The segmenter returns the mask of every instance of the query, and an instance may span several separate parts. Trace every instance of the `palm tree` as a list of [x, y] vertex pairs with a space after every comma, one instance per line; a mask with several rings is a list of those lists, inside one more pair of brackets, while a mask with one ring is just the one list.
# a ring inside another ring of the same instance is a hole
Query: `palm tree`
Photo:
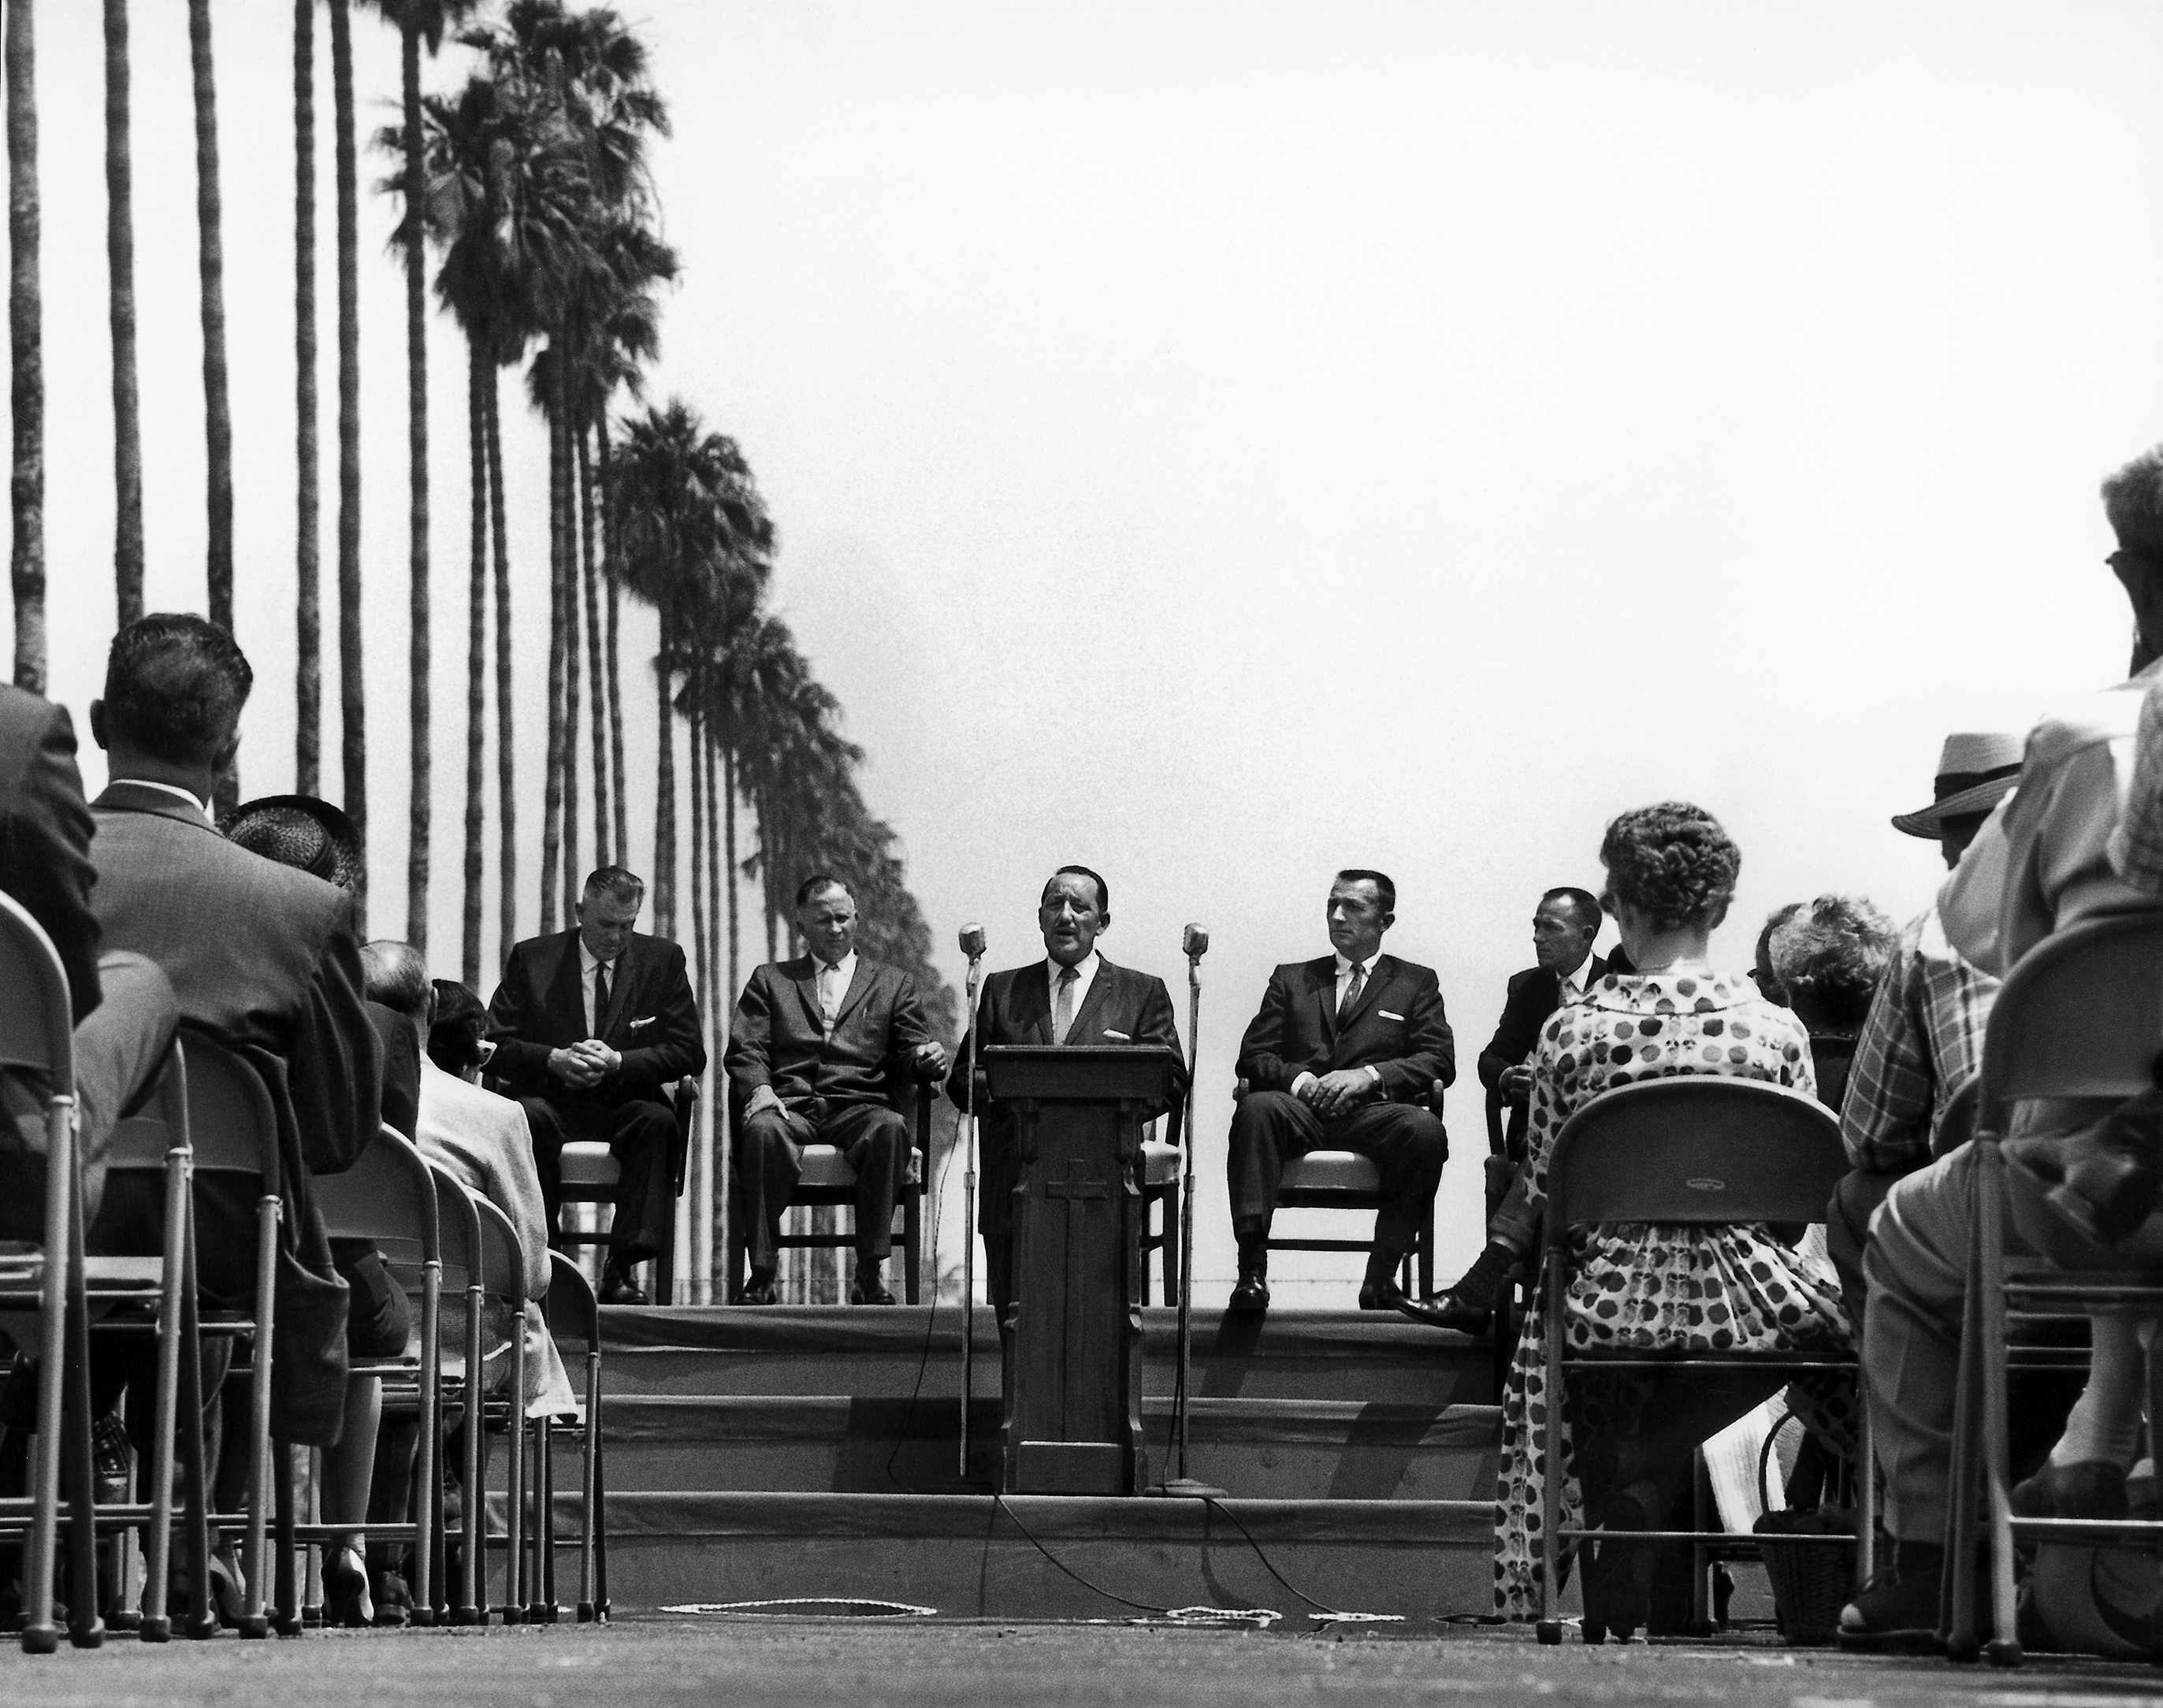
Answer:
[[107, 195], [107, 250], [116, 504], [114, 557], [118, 624], [124, 626], [144, 614], [144, 554], [140, 420], [138, 394], [133, 253], [128, 26], [127, 0], [105, 0], [103, 9], [106, 91], [106, 165]]
[[[207, 473], [207, 590], [209, 618], [230, 630], [233, 624], [233, 495], [232, 431], [226, 353], [223, 279], [222, 216], [210, 0], [189, 0], [188, 13], [196, 138], [200, 303]], [[230, 766], [219, 778], [217, 807], [221, 812], [238, 802], [238, 777]]]
[[[410, 794], [406, 939], [425, 953], [427, 928], [431, 822], [429, 507], [424, 222], [415, 217], [403, 221], [399, 238], [404, 252], [407, 330], [409, 477], [410, 646], [409, 655]], [[377, 9], [401, 31], [406, 207], [418, 210], [426, 194], [420, 78], [422, 47], [434, 55], [446, 32], [473, 11], [474, 0], [374, 0]]]
[[315, 0], [294, 0], [295, 261], [296, 264], [296, 788], [302, 795], [319, 792], [321, 692], [319, 578], [319, 518], [315, 268], [315, 180], [313, 85]]
[[11, 576], [16, 628], [14, 680], [17, 685], [42, 695], [46, 678], [45, 573], [43, 530], [44, 496], [42, 310], [39, 271], [40, 214], [37, 159], [38, 119], [35, 99], [34, 13], [28, 0], [16, 0], [6, 8], [3, 47], [8, 110], [8, 212], [13, 431]]
[[[348, 0], [329, 0], [333, 55], [337, 212], [339, 427], [338, 577], [342, 786], [343, 809], [365, 842], [368, 812], [360, 546], [361, 499], [358, 285], [357, 140]], [[365, 868], [354, 885], [364, 928]]]

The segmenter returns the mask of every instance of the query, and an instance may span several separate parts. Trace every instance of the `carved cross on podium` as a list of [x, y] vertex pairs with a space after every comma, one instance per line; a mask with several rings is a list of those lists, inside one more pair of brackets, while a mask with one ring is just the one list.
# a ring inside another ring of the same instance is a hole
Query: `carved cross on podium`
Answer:
[[1045, 1183], [1045, 1196], [1063, 1201], [1066, 1206], [1066, 1325], [1062, 1361], [1062, 1382], [1071, 1385], [1075, 1370], [1087, 1367], [1086, 1350], [1089, 1315], [1082, 1264], [1087, 1237], [1086, 1220], [1088, 1202], [1108, 1200], [1111, 1184], [1104, 1179], [1083, 1178], [1090, 1165], [1085, 1158], [1069, 1157], [1065, 1175], [1061, 1179]]

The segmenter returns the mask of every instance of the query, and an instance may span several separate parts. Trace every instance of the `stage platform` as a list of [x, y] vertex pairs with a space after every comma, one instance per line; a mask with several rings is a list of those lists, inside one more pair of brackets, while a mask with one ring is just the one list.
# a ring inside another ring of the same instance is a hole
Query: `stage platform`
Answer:
[[[612, 1601], [620, 1608], [806, 1596], [878, 1596], [975, 1617], [1117, 1617], [1128, 1611], [1076, 1579], [1148, 1605], [1298, 1606], [1270, 1565], [1310, 1596], [1343, 1609], [1428, 1617], [1487, 1609], [1491, 1583], [1491, 1516], [1498, 1429], [1490, 1344], [1373, 1313], [1286, 1310], [1257, 1318], [1197, 1318], [1189, 1470], [1227, 1492], [1226, 1502], [1037, 1496], [992, 1499], [999, 1411], [998, 1340], [988, 1310], [977, 1311], [969, 1476], [957, 1466], [961, 1318], [951, 1307], [610, 1308], [602, 1313]], [[1169, 1308], [1144, 1314], [1144, 1410], [1152, 1481], [1166, 1476], [1177, 1319]], [[568, 1454], [560, 1461], [558, 1489], [577, 1486]]]

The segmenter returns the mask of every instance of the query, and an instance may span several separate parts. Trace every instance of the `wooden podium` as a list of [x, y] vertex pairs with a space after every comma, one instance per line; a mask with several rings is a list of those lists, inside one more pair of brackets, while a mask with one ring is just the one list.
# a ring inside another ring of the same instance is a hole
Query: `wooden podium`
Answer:
[[1147, 1481], [1146, 1446], [1141, 1423], [1140, 1243], [1143, 1209], [1139, 1177], [1142, 1126], [1170, 1095], [1175, 1058], [1159, 1047], [992, 1047], [982, 1052], [989, 1096], [1013, 1110], [1019, 1158], [1013, 1206], [1014, 1305], [1003, 1329], [1003, 1489], [1010, 1493], [1140, 1494]]

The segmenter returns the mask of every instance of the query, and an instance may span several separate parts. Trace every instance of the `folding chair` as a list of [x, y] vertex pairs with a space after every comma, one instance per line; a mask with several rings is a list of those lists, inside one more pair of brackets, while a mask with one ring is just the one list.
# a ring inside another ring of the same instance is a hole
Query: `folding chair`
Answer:
[[[525, 1417], [525, 1267], [522, 1251], [511, 1223], [495, 1203], [466, 1188], [479, 1225], [481, 1258], [479, 1288], [483, 1303], [506, 1314], [510, 1327], [508, 1342], [484, 1350], [484, 1365], [508, 1352], [507, 1377], [500, 1395], [491, 1393], [484, 1376], [477, 1400], [469, 1381], [469, 1418], [479, 1418], [483, 1433], [482, 1462], [485, 1464], [485, 1432], [491, 1420], [500, 1420], [507, 1445], [509, 1533], [505, 1600], [501, 1609], [505, 1623], [542, 1622], [537, 1604], [538, 1549], [529, 1563], [526, 1543], [532, 1530], [525, 1516], [529, 1493], [542, 1486], [539, 1477], [529, 1481], [526, 1457], [529, 1444]], [[485, 1503], [466, 1508], [481, 1520], [483, 1559], [485, 1548]]]
[[[421, 1494], [409, 1523], [368, 1524], [370, 1541], [406, 1539], [415, 1549], [412, 1623], [435, 1623], [436, 1503], [427, 1493], [439, 1486], [443, 1447], [440, 1406], [442, 1264], [435, 1177], [414, 1146], [396, 1131], [385, 1126], [351, 1168], [339, 1174], [315, 1177], [316, 1200], [330, 1238], [366, 1239], [374, 1244], [390, 1277], [420, 1302], [419, 1356], [351, 1363], [351, 1375], [376, 1376], [383, 1382], [385, 1410], [413, 1408], [419, 1425], [415, 1480]], [[323, 1545], [346, 1534], [346, 1528], [314, 1523], [291, 1527], [290, 1538], [301, 1544]], [[281, 1561], [281, 1582], [290, 1586], [296, 1575], [293, 1560]]]
[[[1539, 1642], [1558, 1644], [1563, 1629], [1551, 1610], [1559, 1589], [1562, 1544], [1603, 1533], [1561, 1523], [1562, 1480], [1557, 1439], [1569, 1372], [1675, 1369], [1857, 1371], [1853, 1354], [1621, 1351], [1566, 1356], [1566, 1305], [1573, 1261], [1570, 1233], [1579, 1227], [1612, 1223], [1716, 1225], [1808, 1223], [1822, 1220], [1832, 1189], [1849, 1167], [1835, 1116], [1816, 1099], [1769, 1084], [1710, 1076], [1682, 1076], [1621, 1086], [1596, 1097], [1571, 1115], [1558, 1137], [1548, 1167], [1544, 1260], [1539, 1294], [1548, 1320], [1546, 1403], [1537, 1451], [1544, 1465]], [[1748, 1546], [1753, 1538], [1715, 1530], [1627, 1532], [1632, 1541], [1687, 1541], [1700, 1551], [1714, 1545]], [[1870, 1477], [1858, 1476], [1858, 1542], [1874, 1528]], [[1695, 1572], [1696, 1612], [1704, 1618], [1705, 1572]], [[1871, 1464], [1867, 1411], [1858, 1464]], [[1845, 1545], [1847, 1538], [1788, 1538]]]
[[[1176, 1102], [1163, 1118], [1163, 1138], [1157, 1137], [1155, 1122], [1145, 1133], [1139, 1151], [1142, 1216], [1141, 1239], [1141, 1303], [1150, 1303], [1149, 1259], [1151, 1251], [1160, 1252], [1165, 1303], [1176, 1305], [1180, 1294], [1181, 1128], [1184, 1109]], [[1160, 1206], [1160, 1221], [1153, 1230], [1150, 1219], [1151, 1206]]]
[[[2002, 1151], [2015, 1105], [2038, 1099], [2125, 1099], [2154, 1086], [2153, 1066], [2163, 1031], [2163, 910], [2102, 917], [2045, 939], [2021, 958], [2003, 982], [1988, 1025], [1978, 1084], [1972, 1227], [1951, 1474], [1944, 1624], [1948, 1656], [1965, 1662], [1977, 1654], [1974, 1580], [1978, 1459], [1988, 1502], [1993, 1636], [1986, 1650], [1994, 1665], [2019, 1665], [2014, 1566], [2017, 1540], [2152, 1549], [2163, 1533], [2156, 1522], [2015, 1518], [2010, 1507], [2007, 1394], [2010, 1328], [2021, 1319], [2103, 1311], [2163, 1318], [2163, 1272], [2129, 1267], [2076, 1272], [2026, 1262], [2008, 1272], [2004, 1241], [2008, 1168]], [[2149, 1417], [2163, 1420], [2163, 1358], [2149, 1353]]]
[[[573, 1140], [562, 1147], [558, 1160], [561, 1206], [567, 1211], [573, 1205], [596, 1206], [595, 1228], [591, 1233], [566, 1224], [568, 1218], [560, 1212], [553, 1241], [561, 1247], [608, 1247], [613, 1225], [602, 1225], [600, 1210], [612, 1206], [621, 1173], [620, 1165], [607, 1143]], [[699, 1095], [699, 1081], [688, 1074], [675, 1082], [671, 1100], [676, 1126], [673, 1187], [679, 1199], [684, 1186], [684, 1164]], [[668, 1244], [653, 1260], [653, 1302], [664, 1306], [673, 1303], [677, 1254], [672, 1236]]]
[[[582, 1509], [579, 1593], [575, 1617], [582, 1623], [607, 1616], [605, 1590], [605, 1537], [600, 1496], [601, 1384], [601, 1353], [597, 1299], [582, 1272], [561, 1253], [551, 1252], [551, 1286], [543, 1303], [543, 1314], [549, 1333], [561, 1343], [574, 1340], [584, 1345], [584, 1418], [580, 1432]], [[544, 1595], [552, 1614], [554, 1607], [554, 1531], [552, 1489], [547, 1525], [536, 1527], [547, 1539], [543, 1568]], [[553, 1485], [553, 1453], [550, 1443], [551, 1419], [536, 1419], [541, 1435], [540, 1463], [552, 1467], [548, 1474]]]
[[[920, 1301], [921, 1203], [930, 1167], [933, 1095], [930, 1088], [903, 1070], [888, 1076], [888, 1099], [902, 1115], [909, 1132], [908, 1154], [896, 1205], [903, 1222], [892, 1243], [903, 1256], [903, 1300], [912, 1305]], [[790, 1202], [791, 1206], [848, 1207], [853, 1204], [857, 1178], [841, 1150], [830, 1144], [814, 1143], [803, 1147], [799, 1177]], [[728, 1296], [733, 1301], [744, 1283], [747, 1235], [740, 1211], [740, 1195], [730, 1194]], [[828, 1233], [783, 1233], [778, 1242], [781, 1249], [850, 1249], [856, 1237], [851, 1228]], [[729, 1099], [732, 1131], [740, 1131], [744, 1097], [731, 1083]]]
[[[1281, 1176], [1277, 1209], [1308, 1208], [1371, 1213], [1383, 1205], [1379, 1171], [1373, 1162], [1358, 1152], [1318, 1147], [1286, 1162]], [[1432, 1200], [1427, 1207], [1412, 1249], [1406, 1253], [1399, 1282], [1406, 1292], [1412, 1293], [1416, 1263], [1419, 1298], [1433, 1293], [1434, 1218]], [[1372, 1253], [1374, 1241], [1279, 1236], [1273, 1234], [1265, 1242], [1267, 1250]], [[1439, 1117], [1446, 1089], [1439, 1080], [1434, 1083], [1426, 1105]], [[1242, 1078], [1235, 1085], [1235, 1103], [1249, 1094], [1249, 1083]]]

